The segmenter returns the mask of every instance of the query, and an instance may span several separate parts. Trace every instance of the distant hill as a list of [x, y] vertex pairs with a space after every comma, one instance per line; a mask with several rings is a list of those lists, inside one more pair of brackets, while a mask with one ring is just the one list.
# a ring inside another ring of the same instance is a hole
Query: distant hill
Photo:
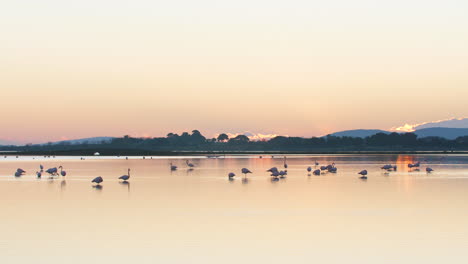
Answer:
[[331, 136], [342, 137], [356, 137], [363, 138], [374, 135], [378, 133], [383, 133], [387, 134], [391, 133], [391, 132], [383, 130], [373, 129], [358, 129], [354, 130], [349, 130], [337, 132], [330, 134]]
[[5, 140], [0, 139], [0, 146], [4, 146], [17, 145], [22, 145], [18, 142]]
[[452, 140], [462, 136], [468, 136], [468, 128], [453, 128], [439, 127], [436, 127], [432, 128], [427, 128], [416, 130], [414, 133], [419, 137], [417, 138], [430, 137], [440, 137]]
[[[93, 144], [95, 144], [103, 142], [110, 142], [115, 137], [93, 137], [89, 138], [77, 139], [72, 140], [68, 140], [62, 141], [52, 142], [53, 145], [60, 144], [69, 144], [74, 145], [86, 143]], [[42, 145], [46, 145], [44, 144], [39, 144]]]

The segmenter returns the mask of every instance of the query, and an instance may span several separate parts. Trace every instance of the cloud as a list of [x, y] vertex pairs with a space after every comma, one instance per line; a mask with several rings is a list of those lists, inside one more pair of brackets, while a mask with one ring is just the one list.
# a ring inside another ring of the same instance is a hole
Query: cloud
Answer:
[[461, 118], [452, 118], [434, 121], [430, 121], [416, 124], [407, 124], [407, 123], [401, 126], [397, 127], [393, 127], [390, 129], [391, 131], [404, 132], [413, 132], [416, 130], [425, 128], [438, 127], [462, 128], [468, 128], [468, 119], [467, 117], [463, 117]]
[[280, 135], [276, 134], [269, 134], [255, 133], [247, 131], [246, 132], [238, 133], [225, 133], [230, 137], [228, 138], [233, 138], [239, 135], [244, 135], [248, 137], [251, 141], [264, 141], [269, 140]]

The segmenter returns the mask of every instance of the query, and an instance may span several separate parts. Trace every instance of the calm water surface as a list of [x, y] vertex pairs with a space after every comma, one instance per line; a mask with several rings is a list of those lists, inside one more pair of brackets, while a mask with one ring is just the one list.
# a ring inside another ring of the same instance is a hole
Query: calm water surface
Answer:
[[[283, 167], [283, 157], [234, 156], [212, 159], [201, 157], [189, 157], [196, 167], [193, 171], [186, 170], [185, 157], [170, 158], [166, 157], [132, 157], [127, 160], [122, 157], [86, 157], [85, 161], [77, 157], [0, 157], [0, 263], [154, 263], [458, 263], [468, 263], [468, 156], [460, 155], [330, 155], [326, 156], [288, 156], [288, 177], [272, 182], [266, 170], [272, 166]], [[45, 174], [40, 180], [34, 177], [40, 163], [47, 168], [62, 165], [67, 172], [68, 176], [49, 179]], [[323, 165], [335, 162], [339, 173], [308, 176], [306, 169], [316, 161]], [[388, 163], [397, 164], [398, 171], [384, 174], [379, 167]], [[128, 184], [120, 183], [117, 178], [125, 173], [131, 167], [131, 178]], [[421, 161], [421, 171], [408, 171], [407, 163]], [[102, 188], [94, 188], [90, 181], [97, 176], [103, 176]], [[243, 182], [240, 171], [244, 166], [254, 172]], [[357, 173], [363, 169], [370, 171], [366, 182], [359, 179]], [[27, 174], [16, 179], [13, 175], [17, 168], [25, 169]], [[232, 171], [239, 175], [232, 181], [227, 180], [227, 174]], [[169, 167], [171, 161], [180, 168], [172, 173]], [[428, 165], [436, 171], [427, 175], [425, 169]]]

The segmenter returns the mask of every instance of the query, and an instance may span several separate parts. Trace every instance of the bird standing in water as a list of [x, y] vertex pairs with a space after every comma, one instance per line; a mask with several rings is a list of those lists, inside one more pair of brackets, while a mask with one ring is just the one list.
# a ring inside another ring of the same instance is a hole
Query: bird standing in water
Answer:
[[124, 181], [128, 181], [130, 177], [130, 168], [128, 168], [128, 174], [127, 175], [123, 175], [118, 178], [119, 179], [123, 180]]
[[103, 182], [103, 178], [100, 176], [97, 177], [92, 180], [92, 183], [96, 183], [98, 185]]
[[360, 179], [367, 179], [367, 174], [368, 174], [367, 170], [362, 170], [362, 171], [357, 174], [360, 174], [361, 175]]
[[245, 168], [242, 168], [241, 170], [242, 174], [244, 174], [245, 178], [248, 173], [252, 173], [249, 169]]

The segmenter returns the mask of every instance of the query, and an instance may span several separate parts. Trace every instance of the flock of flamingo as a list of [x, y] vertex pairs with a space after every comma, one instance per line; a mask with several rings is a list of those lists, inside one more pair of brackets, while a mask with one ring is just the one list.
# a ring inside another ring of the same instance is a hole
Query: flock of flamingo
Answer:
[[[329, 172], [330, 173], [336, 173], [338, 169], [335, 165], [335, 163], [330, 164], [317, 168], [320, 164], [315, 160], [313, 171], [312, 166], [307, 167], [308, 176], [311, 176], [311, 173], [316, 176]], [[39, 169], [36, 173], [37, 178], [41, 178], [44, 172], [49, 174], [50, 178], [54, 178], [60, 176], [65, 177], [67, 173], [62, 166], [50, 168], [44, 171], [44, 166], [40, 164]], [[280, 170], [276, 167], [273, 167], [267, 170], [272, 178], [272, 180], [278, 180], [281, 178], [285, 178], [288, 173], [287, 169], [288, 166], [285, 155], [283, 162], [284, 170]], [[380, 168], [388, 172], [397, 170], [397, 165], [386, 164]], [[126, 183], [130, 178], [130, 168], [128, 168], [126, 176], [125, 174], [117, 178]], [[357, 173], [362, 176], [358, 177], [363, 180], [367, 180], [368, 170], [363, 170]], [[27, 172], [19, 167], [14, 174], [15, 177], [20, 177]], [[248, 179], [246, 175], [253, 172], [246, 168], [242, 168], [240, 173], [244, 174], [244, 180]], [[98, 185], [104, 181], [102, 177], [98, 176], [90, 182], [94, 183]], [[407, 164], [409, 169], [420, 168], [420, 162]], [[196, 166], [188, 160], [186, 160], [186, 165], [189, 170], [193, 170]], [[228, 175], [229, 180], [233, 180], [236, 175], [234, 172], [229, 172]], [[179, 168], [171, 162], [170, 167], [170, 171], [175, 171]], [[431, 167], [426, 167], [426, 172], [430, 173], [434, 171]]]

